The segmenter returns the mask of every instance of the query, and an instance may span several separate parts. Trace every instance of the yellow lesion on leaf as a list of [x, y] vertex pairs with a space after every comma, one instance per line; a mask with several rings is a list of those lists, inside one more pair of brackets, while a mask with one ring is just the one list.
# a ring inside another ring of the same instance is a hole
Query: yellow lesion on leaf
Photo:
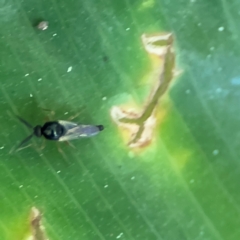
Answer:
[[125, 108], [126, 107], [113, 106], [111, 110], [111, 117], [117, 124], [120, 127], [127, 130], [130, 134], [130, 139], [128, 142], [128, 146], [132, 148], [137, 148], [144, 147], [150, 144], [153, 138], [154, 129], [155, 129], [157, 122], [156, 111], [157, 113], [157, 106], [161, 97], [166, 93], [170, 86], [173, 79], [178, 73], [175, 69], [175, 54], [173, 48], [173, 35], [170, 33], [163, 33], [159, 34], [150, 35], [142, 34], [142, 41], [145, 48], [148, 53], [152, 55], [152, 57], [156, 59], [155, 64], [158, 63], [157, 69], [154, 74], [156, 78], [156, 82], [155, 85], [147, 98], [145, 106], [139, 112], [135, 109]]
[[154, 7], [155, 3], [155, 0], [143, 0], [140, 5], [138, 9], [139, 10], [141, 11], [147, 9]]
[[177, 169], [179, 170], [183, 169], [186, 165], [186, 163], [190, 161], [192, 158], [193, 154], [190, 149], [185, 149], [183, 148], [178, 150], [172, 154], [172, 158], [174, 159], [175, 167], [179, 168]]
[[42, 223], [42, 216], [41, 212], [35, 207], [31, 207], [30, 213], [25, 214], [27, 213], [22, 214], [16, 218], [12, 219], [11, 220], [11, 224], [8, 228], [10, 229], [7, 233], [7, 238], [5, 239], [30, 240], [50, 240], [47, 236], [45, 229]]
[[32, 207], [30, 214], [29, 224], [30, 226], [30, 235], [25, 239], [28, 240], [50, 240], [48, 239], [46, 234], [45, 229], [42, 223], [42, 215], [40, 211], [35, 207]]

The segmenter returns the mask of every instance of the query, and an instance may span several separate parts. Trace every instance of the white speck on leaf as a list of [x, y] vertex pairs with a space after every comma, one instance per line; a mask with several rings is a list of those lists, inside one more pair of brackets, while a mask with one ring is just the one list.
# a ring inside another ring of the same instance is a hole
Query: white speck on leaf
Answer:
[[130, 29], [131, 28], [126, 28], [126, 31], [129, 31]]
[[24, 185], [20, 185], [19, 188], [22, 188], [23, 186]]
[[240, 85], [240, 78], [238, 77], [234, 77], [236, 78], [231, 79], [231, 84], [234, 85]]
[[67, 72], [71, 72], [72, 70], [72, 66], [70, 66], [69, 68], [68, 66]]
[[61, 171], [57, 171], [58, 175]]
[[25, 77], [29, 76], [29, 73], [28, 73], [24, 75]]
[[104, 101], [108, 98], [106, 96], [101, 99]]
[[107, 188], [108, 186], [109, 185], [105, 185], [104, 188]]
[[67, 115], [68, 113], [69, 112], [65, 112], [64, 115]]
[[219, 30], [220, 32], [224, 30], [224, 27], [222, 26], [218, 28], [218, 32]]
[[219, 154], [219, 150], [217, 149], [216, 149], [212, 152], [214, 156], [215, 155], [218, 155]]
[[31, 95], [30, 93], [30, 97], [33, 97], [32, 93]]
[[46, 30], [48, 27], [48, 22], [46, 21], [42, 21], [38, 24], [37, 28], [40, 30]]
[[3, 145], [2, 147], [0, 147], [1, 150], [5, 148], [4, 147]]
[[53, 36], [57, 36], [57, 33], [54, 33]]
[[135, 176], [131, 177], [131, 180], [134, 180], [135, 178]]
[[212, 46], [210, 49], [210, 51], [212, 51], [216, 48]]
[[42, 81], [42, 78], [39, 78], [38, 81]]
[[116, 238], [117, 239], [121, 238], [121, 237], [123, 234], [124, 233], [120, 233]]

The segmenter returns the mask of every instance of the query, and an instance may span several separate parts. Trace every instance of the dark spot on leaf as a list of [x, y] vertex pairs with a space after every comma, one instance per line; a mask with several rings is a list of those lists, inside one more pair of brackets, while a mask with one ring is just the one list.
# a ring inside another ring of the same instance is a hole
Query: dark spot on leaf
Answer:
[[103, 56], [103, 60], [104, 62], [108, 62], [109, 58], [107, 56]]

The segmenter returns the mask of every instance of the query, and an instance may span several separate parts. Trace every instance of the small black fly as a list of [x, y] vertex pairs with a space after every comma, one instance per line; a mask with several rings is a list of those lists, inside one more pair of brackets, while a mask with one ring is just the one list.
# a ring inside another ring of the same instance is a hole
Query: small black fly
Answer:
[[17, 150], [20, 150], [22, 146], [26, 143], [34, 136], [38, 137], [39, 138], [43, 136], [44, 138], [48, 140], [61, 141], [67, 141], [81, 138], [90, 137], [97, 135], [98, 133], [104, 129], [104, 125], [83, 125], [68, 121], [60, 120], [56, 121], [52, 121], [46, 122], [43, 126], [39, 125], [38, 125], [34, 127], [25, 120], [18, 116], [16, 117], [25, 125], [33, 131], [31, 135], [26, 138], [18, 145]]

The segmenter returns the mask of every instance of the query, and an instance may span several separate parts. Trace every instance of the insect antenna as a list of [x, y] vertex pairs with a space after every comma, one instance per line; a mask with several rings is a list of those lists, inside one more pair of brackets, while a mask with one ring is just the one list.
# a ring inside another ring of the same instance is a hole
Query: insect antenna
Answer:
[[22, 141], [17, 147], [13, 147], [10, 151], [9, 153], [11, 154], [12, 153], [16, 151], [16, 152], [22, 149], [21, 148], [21, 147], [32, 138], [34, 134], [32, 134], [23, 140]]
[[16, 151], [19, 149], [27, 142], [32, 138], [34, 134], [32, 134], [26, 138], [17, 146]]
[[24, 125], [31, 129], [33, 129], [33, 126], [30, 124], [25, 120], [18, 116], [16, 116]]

